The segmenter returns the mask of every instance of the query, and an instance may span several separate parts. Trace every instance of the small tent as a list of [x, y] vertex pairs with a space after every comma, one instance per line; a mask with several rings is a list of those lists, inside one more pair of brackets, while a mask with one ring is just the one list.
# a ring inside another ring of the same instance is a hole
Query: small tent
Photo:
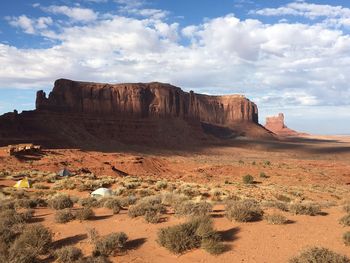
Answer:
[[62, 177], [66, 177], [71, 176], [71, 172], [66, 168], [63, 169], [58, 172], [58, 175]]
[[111, 196], [113, 194], [111, 190], [106, 188], [99, 188], [91, 193], [91, 197], [104, 197]]
[[31, 188], [31, 184], [27, 177], [26, 177], [21, 180], [17, 181], [17, 183], [13, 186], [16, 188]]

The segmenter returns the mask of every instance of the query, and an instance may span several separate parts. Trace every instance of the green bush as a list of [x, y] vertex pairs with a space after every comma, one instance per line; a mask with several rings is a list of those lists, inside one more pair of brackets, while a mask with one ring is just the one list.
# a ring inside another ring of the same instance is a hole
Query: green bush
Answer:
[[226, 217], [230, 220], [234, 220], [238, 222], [248, 222], [260, 220], [263, 215], [263, 212], [259, 205], [257, 201], [248, 199], [247, 200], [235, 201], [229, 201], [226, 205]]
[[70, 209], [62, 209], [64, 210], [59, 210], [55, 213], [55, 217], [54, 218], [56, 223], [66, 223], [70, 221], [75, 219], [75, 216]]
[[55, 253], [54, 253], [57, 260], [57, 262], [64, 263], [72, 263], [77, 261], [82, 258], [82, 251], [78, 248], [71, 246], [65, 246], [55, 251]]
[[185, 223], [173, 226], [160, 229], [158, 233], [158, 238], [157, 242], [162, 246], [166, 248], [173, 253], [180, 254], [192, 249], [201, 247], [211, 254], [218, 254], [223, 252], [224, 248], [220, 241], [220, 237], [213, 228], [211, 219], [208, 217], [202, 217], [198, 218], [194, 218], [189, 221]]
[[73, 203], [74, 204], [70, 197], [65, 195], [58, 195], [49, 200], [49, 206], [54, 209], [59, 210], [67, 208], [69, 208], [73, 207]]
[[243, 183], [246, 184], [253, 184], [254, 182], [254, 177], [248, 174], [246, 176], [245, 174], [242, 178]]
[[302, 252], [296, 257], [292, 258], [289, 262], [290, 263], [350, 263], [350, 259], [345, 256], [336, 253], [325, 248], [319, 247], [312, 247]]
[[94, 217], [95, 215], [93, 210], [89, 207], [83, 207], [83, 208], [76, 211], [75, 212], [75, 218], [81, 221], [90, 219]]
[[126, 234], [123, 232], [119, 232], [117, 233], [113, 233], [109, 234], [106, 236], [102, 237], [96, 242], [94, 252], [93, 250], [93, 255], [96, 256], [107, 256], [114, 255], [118, 252], [120, 252], [124, 250], [128, 238]]
[[302, 203], [299, 203], [295, 204], [291, 204], [289, 208], [289, 211], [297, 215], [308, 215], [313, 216], [317, 215], [321, 212], [321, 208], [318, 204], [310, 203], [300, 204]]

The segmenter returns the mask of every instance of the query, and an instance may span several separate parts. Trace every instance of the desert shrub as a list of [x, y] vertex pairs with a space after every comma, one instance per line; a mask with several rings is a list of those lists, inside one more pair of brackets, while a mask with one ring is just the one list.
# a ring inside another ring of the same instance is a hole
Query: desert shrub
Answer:
[[176, 207], [178, 204], [188, 200], [188, 197], [174, 193], [170, 193], [168, 192], [161, 195], [161, 203], [167, 206], [169, 206]]
[[48, 205], [47, 201], [45, 199], [41, 198], [35, 198], [32, 200], [36, 203], [36, 207], [47, 207]]
[[127, 207], [136, 203], [138, 199], [137, 198], [137, 197], [133, 195], [130, 195], [126, 197], [119, 197], [119, 202], [121, 207]]
[[312, 247], [302, 252], [296, 257], [290, 259], [289, 263], [350, 263], [350, 259], [349, 259], [345, 256], [336, 253], [325, 248], [319, 247]]
[[320, 205], [312, 203], [308, 203], [300, 204], [302, 203], [297, 203], [295, 204], [291, 204], [289, 208], [289, 211], [294, 214], [299, 215], [307, 215], [314, 216], [320, 213], [321, 211]]
[[0, 205], [0, 212], [2, 211], [14, 209], [15, 207], [15, 202], [12, 200], [1, 200]]
[[30, 222], [34, 215], [34, 210], [32, 209], [28, 209], [24, 211], [19, 213], [19, 215], [23, 220], [25, 222]]
[[108, 256], [113, 255], [117, 252], [122, 252], [125, 248], [126, 242], [128, 238], [126, 234], [123, 232], [120, 232], [116, 233], [112, 233], [100, 238], [96, 243], [95, 246], [93, 253], [94, 256]]
[[223, 251], [223, 247], [220, 241], [220, 237], [213, 228], [211, 219], [208, 217], [201, 217], [199, 218], [194, 218], [189, 221], [185, 223], [173, 226], [160, 229], [158, 233], [158, 238], [157, 242], [162, 246], [166, 248], [173, 253], [180, 254], [192, 249], [201, 247], [210, 253], [214, 254], [218, 254]]
[[144, 216], [146, 222], [154, 224], [157, 223], [159, 223], [161, 219], [161, 214], [155, 211], [151, 210], [150, 211], [146, 211], [145, 215]]
[[289, 207], [287, 203], [280, 201], [267, 201], [263, 203], [264, 208], [265, 207], [276, 208], [282, 211], [289, 211]]
[[71, 263], [75, 262], [81, 258], [82, 258], [82, 252], [80, 249], [73, 246], [65, 246], [55, 251], [55, 256], [58, 262], [63, 263]]
[[111, 261], [107, 258], [109, 257], [103, 256], [88, 256], [90, 257], [86, 257], [81, 259], [75, 262], [78, 263], [111, 263]]
[[339, 220], [339, 223], [345, 226], [350, 226], [350, 214], [348, 214], [344, 216]]
[[280, 214], [275, 213], [270, 215], [265, 215], [264, 218], [267, 222], [268, 224], [277, 225], [285, 224], [289, 221], [288, 220], [285, 216]]
[[343, 206], [343, 210], [347, 213], [350, 213], [350, 201], [347, 201]]
[[121, 209], [120, 200], [116, 198], [108, 198], [104, 203], [104, 207], [105, 207], [112, 210], [114, 215], [119, 213]]
[[350, 246], [350, 231], [348, 231], [344, 233], [343, 236], [343, 241], [345, 245]]
[[246, 184], [253, 184], [254, 182], [254, 177], [248, 174], [246, 176], [245, 174], [242, 178], [243, 183]]
[[49, 206], [54, 209], [59, 210], [67, 208], [69, 208], [73, 207], [73, 203], [74, 204], [70, 197], [66, 195], [58, 195], [49, 200]]
[[0, 225], [6, 228], [10, 228], [14, 225], [18, 224], [22, 224], [26, 222], [25, 217], [27, 217], [22, 215], [24, 214], [19, 213], [14, 210], [5, 210], [0, 213]]
[[127, 188], [122, 186], [123, 187], [119, 187], [115, 189], [117, 190], [114, 190], [114, 194], [117, 196], [120, 196], [127, 192]]
[[42, 184], [39, 184], [37, 183], [33, 185], [34, 190], [35, 189], [39, 189], [44, 190], [50, 189], [50, 187], [46, 185]]
[[264, 165], [269, 165], [267, 166], [271, 165], [271, 162], [269, 160], [265, 160], [267, 161], [264, 161]]
[[9, 250], [9, 254], [10, 262], [16, 262], [27, 263], [35, 262], [36, 257], [47, 253], [51, 245], [52, 239], [52, 235], [50, 231], [42, 225], [38, 224], [39, 225], [32, 225], [25, 228], [23, 232], [15, 241]]
[[166, 189], [168, 185], [168, 182], [163, 180], [159, 181], [157, 181], [156, 185], [155, 185], [157, 189], [160, 189], [158, 190], [162, 189]]
[[88, 238], [92, 244], [96, 243], [96, 242], [100, 237], [100, 236], [98, 232], [95, 228], [90, 228], [86, 230], [88, 231], [87, 232]]
[[265, 172], [260, 172], [259, 176], [261, 177], [259, 178], [268, 178], [268, 177]]
[[208, 215], [212, 210], [212, 206], [210, 203], [203, 201], [197, 203], [190, 201], [187, 201], [180, 203], [174, 208], [175, 212], [175, 214], [182, 216], [201, 216]]
[[83, 207], [83, 208], [76, 211], [75, 212], [75, 218], [81, 221], [90, 219], [94, 217], [94, 215], [95, 215], [93, 210], [89, 207]]
[[275, 195], [275, 198], [280, 201], [288, 203], [289, 202], [291, 202], [291, 198], [288, 197], [288, 196], [280, 194], [276, 194], [278, 195]]
[[81, 198], [78, 203], [80, 205], [84, 207], [98, 207], [99, 205], [99, 203], [97, 199], [92, 197], [88, 197], [84, 198]]
[[15, 204], [16, 207], [19, 208], [35, 208], [37, 205], [36, 201], [31, 199], [18, 199]]
[[226, 217], [230, 220], [235, 220], [239, 222], [248, 222], [253, 221], [260, 220], [263, 214], [263, 212], [259, 205], [257, 201], [248, 199], [247, 200], [237, 201], [231, 201], [227, 202], [226, 207]]
[[165, 207], [161, 202], [161, 197], [159, 196], [148, 196], [150, 197], [145, 197], [143, 198], [138, 202], [136, 204], [129, 207], [128, 214], [132, 218], [140, 216], [144, 216], [147, 212], [154, 211], [152, 212], [162, 214], [166, 212], [166, 208]]
[[55, 214], [54, 218], [56, 223], [66, 223], [70, 221], [75, 219], [75, 217], [71, 210], [69, 209], [64, 209], [62, 210], [58, 210]]

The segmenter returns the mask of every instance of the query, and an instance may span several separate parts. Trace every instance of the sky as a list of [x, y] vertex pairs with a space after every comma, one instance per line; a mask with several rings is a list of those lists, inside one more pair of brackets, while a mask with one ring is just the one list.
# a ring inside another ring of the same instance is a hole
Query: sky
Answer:
[[36, 91], [42, 89], [49, 93], [55, 79], [62, 78], [86, 81], [115, 83], [160, 81], [173, 84], [187, 91], [216, 95], [231, 94], [243, 94], [259, 106], [259, 123], [265, 124], [265, 117], [283, 112], [288, 126], [294, 129], [315, 134], [350, 134], [350, 0], [277, 1], [257, 0], [41, 0], [0, 0], [0, 114], [16, 109], [20, 111], [34, 109]]

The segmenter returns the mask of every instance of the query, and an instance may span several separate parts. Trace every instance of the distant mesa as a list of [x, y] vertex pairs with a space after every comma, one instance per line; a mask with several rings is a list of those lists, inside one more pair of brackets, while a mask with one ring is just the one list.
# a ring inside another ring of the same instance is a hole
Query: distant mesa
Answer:
[[284, 114], [282, 113], [280, 113], [276, 116], [271, 116], [266, 118], [266, 121], [265, 128], [273, 132], [274, 133], [279, 136], [290, 136], [297, 137], [305, 135], [308, 135], [305, 133], [301, 133], [296, 131], [289, 128], [285, 125], [285, 121]]
[[181, 88], [169, 84], [156, 82], [146, 83], [135, 83], [113, 84], [74, 81], [66, 79], [60, 79], [55, 81], [53, 89], [47, 97], [44, 91], [37, 91], [36, 109], [32, 111], [25, 111], [20, 114], [8, 113], [0, 116], [0, 145], [5, 144], [27, 142], [58, 146], [66, 145], [75, 146], [92, 144], [99, 145], [103, 144], [110, 145], [115, 142], [120, 142], [130, 144], [151, 144], [172, 146], [185, 145], [196, 142], [201, 143], [217, 138], [224, 139], [240, 136], [259, 138], [274, 138], [273, 134], [258, 123], [258, 109], [255, 103], [241, 95], [212, 96], [183, 91]]

